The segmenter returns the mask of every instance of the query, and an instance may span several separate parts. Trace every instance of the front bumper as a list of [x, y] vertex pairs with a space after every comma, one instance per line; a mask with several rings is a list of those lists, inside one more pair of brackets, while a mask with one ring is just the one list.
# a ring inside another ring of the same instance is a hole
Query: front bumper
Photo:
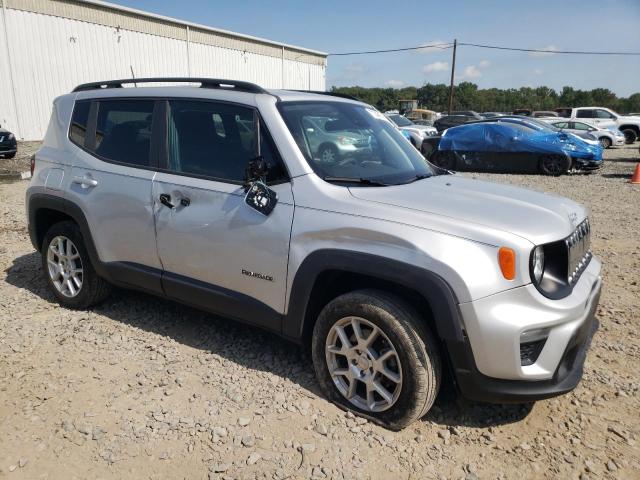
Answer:
[[[594, 257], [569, 296], [560, 300], [539, 299], [538, 306], [530, 300], [536, 300], [535, 294], [528, 287], [535, 289], [532, 285], [517, 288], [477, 301], [459, 305], [465, 324], [467, 336], [461, 340], [446, 342], [452, 369], [458, 386], [464, 396], [470, 399], [497, 403], [524, 402], [547, 398], [565, 393], [576, 387], [582, 376], [583, 366], [591, 339], [598, 327], [598, 322], [595, 315], [601, 291], [600, 262]], [[535, 363], [523, 367], [520, 357], [520, 333], [537, 328], [548, 328], [548, 337]]]
[[575, 158], [575, 168], [582, 170], [596, 170], [602, 167], [603, 163], [603, 160], [585, 159]]

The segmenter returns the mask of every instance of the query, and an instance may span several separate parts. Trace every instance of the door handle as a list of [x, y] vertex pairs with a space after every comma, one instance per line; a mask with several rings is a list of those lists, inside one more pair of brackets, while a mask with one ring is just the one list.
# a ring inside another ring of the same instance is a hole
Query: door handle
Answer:
[[171, 196], [168, 194], [160, 194], [159, 199], [160, 203], [165, 206], [171, 209], [174, 209], [175, 207], [171, 202]]
[[98, 185], [98, 181], [92, 178], [85, 176], [75, 176], [72, 181], [73, 183], [78, 184], [83, 188], [87, 188], [94, 187]]

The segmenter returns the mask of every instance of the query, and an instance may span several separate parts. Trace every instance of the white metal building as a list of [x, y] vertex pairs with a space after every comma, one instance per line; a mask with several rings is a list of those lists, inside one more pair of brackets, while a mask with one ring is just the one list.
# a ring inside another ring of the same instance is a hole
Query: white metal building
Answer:
[[209, 77], [250, 81], [266, 88], [325, 90], [325, 53], [195, 24], [94, 0], [0, 0], [0, 124], [15, 133], [18, 138], [29, 140], [42, 139], [48, 123], [53, 99], [57, 96], [69, 92], [80, 83], [110, 79], [131, 78], [132, 70], [136, 77]]

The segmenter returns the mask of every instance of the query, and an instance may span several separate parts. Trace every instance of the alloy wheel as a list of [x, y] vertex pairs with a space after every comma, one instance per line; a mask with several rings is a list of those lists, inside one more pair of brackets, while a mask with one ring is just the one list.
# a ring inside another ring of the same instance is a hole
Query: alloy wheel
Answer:
[[554, 176], [561, 175], [564, 171], [564, 158], [558, 155], [546, 155], [542, 161], [544, 166], [545, 172], [549, 174]]
[[47, 264], [49, 276], [56, 290], [66, 297], [73, 298], [80, 292], [83, 282], [83, 268], [80, 254], [77, 248], [71, 240], [64, 236], [56, 236], [51, 241], [47, 250]]
[[362, 410], [370, 412], [380, 412], [391, 408], [399, 397], [402, 386], [402, 371], [399, 356], [393, 344], [380, 328], [363, 318], [350, 316], [338, 320], [332, 327], [327, 336], [325, 347], [326, 361], [330, 376], [340, 393], [352, 404]]

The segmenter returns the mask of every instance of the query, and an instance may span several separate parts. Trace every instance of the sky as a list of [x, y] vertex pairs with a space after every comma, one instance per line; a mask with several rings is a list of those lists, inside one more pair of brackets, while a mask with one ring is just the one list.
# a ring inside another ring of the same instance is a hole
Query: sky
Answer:
[[[118, 4], [184, 20], [330, 53], [400, 48], [450, 42], [455, 38], [462, 42], [550, 50], [617, 51], [640, 51], [640, 0], [530, 0], [526, 1], [502, 0], [430, 0], [397, 2], [373, 0], [362, 1], [336, 0], [309, 1], [295, 0], [249, 1], [173, 0], [110, 0]], [[461, 46], [457, 51], [456, 82], [471, 81], [483, 88], [510, 88], [546, 86], [559, 90], [566, 85], [581, 89], [608, 88], [621, 97], [640, 91], [640, 56], [593, 56], [508, 52]], [[432, 49], [409, 52], [339, 57], [328, 56], [326, 86], [420, 86], [426, 83], [450, 83], [451, 50]]]

